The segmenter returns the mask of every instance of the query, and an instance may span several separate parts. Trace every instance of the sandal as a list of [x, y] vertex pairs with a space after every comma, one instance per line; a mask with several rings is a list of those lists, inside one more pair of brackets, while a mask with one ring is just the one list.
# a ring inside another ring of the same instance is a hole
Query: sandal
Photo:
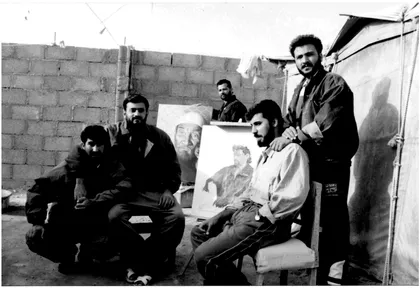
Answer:
[[133, 284], [141, 286], [148, 286], [149, 283], [152, 279], [152, 277], [148, 275], [143, 275], [145, 276], [138, 276], [133, 283]]
[[125, 278], [128, 283], [133, 284], [134, 284], [138, 277], [139, 277], [131, 268], [127, 268], [126, 272], [127, 270], [126, 278]]

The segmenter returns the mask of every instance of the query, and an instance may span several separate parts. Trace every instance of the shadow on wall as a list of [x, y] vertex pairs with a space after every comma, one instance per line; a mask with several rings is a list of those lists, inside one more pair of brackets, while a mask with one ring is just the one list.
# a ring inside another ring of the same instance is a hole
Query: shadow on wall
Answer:
[[351, 252], [350, 259], [359, 266], [367, 268], [373, 264], [383, 265], [385, 257], [388, 234], [389, 209], [390, 201], [389, 188], [392, 184], [393, 170], [393, 162], [396, 155], [396, 150], [388, 146], [388, 142], [393, 138], [398, 131], [398, 111], [395, 106], [388, 103], [389, 93], [391, 82], [391, 78], [385, 77], [375, 87], [372, 94], [372, 105], [359, 130], [360, 142], [354, 165], [355, 191], [349, 202], [350, 224], [350, 234]]

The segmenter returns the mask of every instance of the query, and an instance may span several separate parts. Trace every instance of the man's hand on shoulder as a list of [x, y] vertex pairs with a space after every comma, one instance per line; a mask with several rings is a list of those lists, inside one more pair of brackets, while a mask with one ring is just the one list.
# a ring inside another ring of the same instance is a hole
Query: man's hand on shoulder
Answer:
[[276, 138], [270, 143], [270, 147], [275, 151], [280, 151], [285, 147], [291, 143], [292, 143], [292, 140], [286, 138], [282, 136]]
[[174, 206], [175, 202], [174, 196], [173, 195], [169, 190], [165, 190], [163, 194], [161, 195], [159, 203], [159, 207], [163, 208], [164, 209], [168, 209]]
[[84, 209], [91, 207], [94, 203], [95, 202], [87, 198], [83, 197], [76, 202], [75, 209], [79, 210]]

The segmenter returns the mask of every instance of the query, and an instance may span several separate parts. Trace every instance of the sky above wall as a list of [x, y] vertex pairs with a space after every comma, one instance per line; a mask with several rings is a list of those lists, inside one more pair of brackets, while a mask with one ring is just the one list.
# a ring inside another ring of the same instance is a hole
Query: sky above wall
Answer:
[[57, 3], [45, 2], [22, 2], [15, 4], [0, 2], [0, 41], [8, 43], [35, 44], [59, 44], [62, 40], [65, 46], [70, 46], [117, 49], [119, 45], [131, 45], [137, 50], [141, 50], [193, 54], [239, 58], [244, 55], [255, 54], [271, 57], [280, 56], [289, 56], [288, 45], [295, 35], [311, 33], [320, 37], [326, 47], [332, 43], [348, 17], [338, 15], [342, 13], [355, 13], [375, 11], [402, 4], [395, 2], [283, 2], [278, 1], [261, 3], [251, 2], [181, 2], [69, 2]]

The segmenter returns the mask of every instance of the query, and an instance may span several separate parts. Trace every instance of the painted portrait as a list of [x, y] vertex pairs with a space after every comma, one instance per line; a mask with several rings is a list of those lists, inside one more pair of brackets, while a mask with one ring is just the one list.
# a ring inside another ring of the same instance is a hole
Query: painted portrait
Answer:
[[198, 104], [196, 105], [176, 105], [160, 104], [159, 107], [157, 121], [157, 127], [165, 131], [170, 136], [176, 150], [182, 173], [181, 176], [181, 181], [183, 184], [194, 183], [196, 178], [197, 166], [199, 156], [202, 130], [204, 125], [209, 125], [213, 107]]
[[240, 126], [225, 126], [211, 125], [203, 127], [200, 150], [200, 157], [198, 161], [198, 166], [192, 206], [192, 214], [197, 217], [205, 219], [213, 216], [223, 210], [227, 205], [232, 204], [237, 197], [240, 197], [247, 188], [252, 178], [253, 171], [262, 150], [257, 144], [251, 132], [251, 127], [245, 123]]

